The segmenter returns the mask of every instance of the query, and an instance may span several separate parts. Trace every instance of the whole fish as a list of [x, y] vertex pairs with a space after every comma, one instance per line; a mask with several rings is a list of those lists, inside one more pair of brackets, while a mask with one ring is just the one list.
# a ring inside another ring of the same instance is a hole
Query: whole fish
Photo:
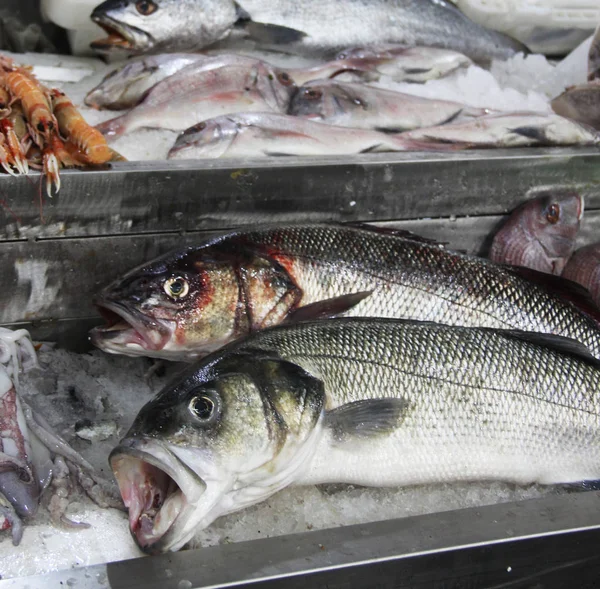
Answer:
[[600, 79], [600, 25], [599, 25], [594, 35], [590, 48], [588, 58], [588, 80]]
[[331, 2], [312, 0], [146, 0], [142, 2], [130, 0], [107, 0], [94, 9], [90, 18], [108, 33], [108, 38], [93, 42], [91, 47], [104, 51], [116, 48], [134, 53], [152, 53], [196, 50], [221, 40], [236, 30], [265, 46], [281, 46], [312, 52], [342, 49], [349, 46], [391, 43], [409, 46], [431, 46], [458, 51], [476, 60], [487, 61], [493, 58], [505, 59], [526, 49], [522, 44], [504, 35], [475, 24], [450, 3], [442, 0], [338, 0]]
[[523, 268], [499, 265], [482, 258], [451, 252], [439, 244], [403, 232], [361, 226], [314, 224], [239, 230], [160, 257], [137, 268], [104, 289], [94, 301], [108, 324], [92, 329], [91, 342], [107, 352], [185, 360], [206, 354], [237, 338], [277, 324], [344, 313], [349, 315], [417, 319], [457, 325], [508, 328], [559, 334], [579, 341], [600, 357], [600, 332], [596, 318], [600, 312], [573, 283]]
[[593, 300], [600, 306], [600, 244], [596, 243], [579, 249], [570, 257], [562, 273], [563, 277], [578, 283], [585, 287], [590, 293]]
[[487, 110], [471, 108], [455, 102], [429, 99], [359, 83], [343, 82], [335, 80], [317, 80], [300, 87], [290, 102], [288, 114], [343, 127], [364, 128], [387, 132], [398, 132], [443, 124], [451, 121], [460, 116], [480, 116], [487, 114]]
[[494, 237], [489, 255], [493, 261], [526, 267], [551, 274], [560, 275], [569, 257], [573, 253], [584, 209], [583, 197], [570, 190], [560, 190], [554, 189], [524, 203], [515, 210]]
[[[372, 48], [350, 48], [334, 60], [313, 67], [293, 68], [287, 70], [296, 84], [300, 85], [310, 80], [337, 76], [345, 74], [364, 81], [376, 81], [385, 75], [398, 82], [423, 82], [445, 76], [459, 68], [468, 66], [472, 63], [470, 59], [459, 53], [447, 50], [424, 47], [409, 48], [389, 45]], [[94, 88], [86, 95], [85, 104], [98, 109], [120, 110], [131, 108], [140, 103], [154, 85], [192, 63], [214, 58], [202, 54], [182, 53], [165, 53], [167, 54], [150, 55], [130, 61], [112, 71]]]
[[552, 100], [551, 104], [553, 111], [557, 114], [590, 126], [600, 131], [600, 78], [591, 82], [569, 88], [560, 95]]
[[355, 318], [311, 322], [263, 331], [218, 352], [190, 368], [142, 408], [125, 438], [109, 457], [129, 516], [130, 532], [142, 550], [152, 553], [177, 550], [219, 516], [256, 504], [289, 485], [344, 483], [378, 487], [464, 481], [502, 480], [518, 484], [572, 483], [600, 479], [600, 364], [579, 344], [557, 336], [372, 318]]
[[146, 95], [149, 90], [159, 82], [191, 64], [209, 59], [206, 55], [185, 53], [152, 55], [127, 62], [123, 65], [107, 74], [98, 85], [88, 92], [84, 101], [86, 105], [98, 109], [121, 110], [130, 108], [138, 104]]
[[496, 114], [485, 116], [472, 120], [405, 132], [400, 136], [422, 141], [439, 141], [467, 143], [474, 147], [507, 147], [540, 146], [597, 145], [600, 141], [600, 135], [590, 128], [569, 119], [554, 114], [524, 113]]
[[123, 115], [99, 124], [96, 128], [109, 137], [116, 137], [142, 127], [159, 128], [181, 131], [205, 119], [239, 111], [266, 111], [285, 112], [296, 86], [288, 73], [256, 59], [233, 55], [223, 55], [206, 59], [188, 66], [157, 84], [150, 90], [142, 103]]
[[[284, 156], [349, 155], [374, 152], [453, 150], [453, 146], [448, 144], [414, 140], [370, 130], [334, 126], [286, 115], [248, 112], [221, 116], [198, 123], [181, 133], [167, 155], [167, 159], [186, 159]], [[457, 143], [456, 148], [460, 149], [464, 146]]]

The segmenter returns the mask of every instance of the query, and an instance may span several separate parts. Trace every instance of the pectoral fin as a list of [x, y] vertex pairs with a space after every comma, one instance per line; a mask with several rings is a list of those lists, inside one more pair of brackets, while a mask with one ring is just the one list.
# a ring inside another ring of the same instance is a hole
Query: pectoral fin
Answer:
[[300, 41], [307, 36], [304, 32], [288, 27], [271, 24], [261, 23], [250, 20], [245, 22], [241, 23], [243, 27], [251, 38], [264, 45], [283, 45], [292, 44]]
[[309, 304], [298, 308], [291, 312], [286, 319], [285, 323], [295, 323], [303, 321], [315, 320], [337, 316], [347, 311], [355, 306], [370, 295], [373, 291], [362, 291], [364, 292], [353, 293]]
[[366, 439], [380, 435], [389, 434], [398, 427], [410, 408], [409, 402], [403, 398], [383, 398], [362, 400], [350, 403], [327, 412], [325, 418], [325, 426], [331, 430], [334, 438], [337, 442], [343, 442], [352, 437]]

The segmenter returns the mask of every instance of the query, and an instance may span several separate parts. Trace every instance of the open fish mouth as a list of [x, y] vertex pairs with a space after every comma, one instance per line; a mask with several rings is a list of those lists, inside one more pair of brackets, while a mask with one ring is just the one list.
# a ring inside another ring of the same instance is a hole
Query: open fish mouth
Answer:
[[170, 339], [175, 327], [174, 322], [154, 319], [134, 310], [129, 309], [117, 302], [98, 299], [94, 303], [106, 322], [106, 325], [94, 327], [90, 333], [91, 342], [96, 346], [107, 351], [116, 350], [120, 353], [140, 351], [161, 351]]
[[144, 31], [135, 27], [125, 26], [121, 23], [104, 14], [92, 14], [91, 19], [107, 33], [109, 37], [93, 41], [90, 45], [93, 49], [102, 50], [109, 50], [114, 48], [118, 48], [133, 51], [147, 50], [154, 45], [154, 41], [151, 36]]
[[206, 489], [204, 481], [157, 441], [125, 441], [111, 452], [109, 460], [119, 487], [125, 506], [128, 509], [130, 532], [142, 551], [152, 554], [163, 552], [177, 542], [187, 521], [195, 509], [195, 505]]

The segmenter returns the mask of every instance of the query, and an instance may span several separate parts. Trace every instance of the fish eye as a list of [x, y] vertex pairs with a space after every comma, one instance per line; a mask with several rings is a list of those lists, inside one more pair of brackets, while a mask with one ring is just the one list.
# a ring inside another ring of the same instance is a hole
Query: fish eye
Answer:
[[184, 297], [188, 294], [189, 290], [189, 286], [188, 282], [184, 279], [180, 277], [174, 277], [165, 281], [164, 285], [164, 289], [167, 295], [175, 299]]
[[284, 72], [280, 72], [277, 76], [279, 82], [284, 85], [287, 86], [291, 85], [293, 82], [292, 78], [290, 77], [288, 73]]
[[560, 206], [556, 203], [554, 203], [549, 206], [547, 211], [546, 216], [547, 221], [551, 224], [556, 224], [560, 219]]
[[195, 396], [189, 401], [188, 406], [190, 413], [197, 419], [201, 421], [207, 421], [211, 419], [215, 413], [216, 407], [215, 401], [206, 395], [198, 395], [200, 396]]
[[159, 8], [156, 4], [150, 0], [138, 0], [135, 4], [137, 11], [142, 15], [147, 16], [155, 12]]
[[346, 60], [348, 58], [348, 54], [347, 54], [343, 52], [341, 53], [339, 53], [337, 57], [338, 60]]
[[306, 89], [304, 92], [305, 97], [311, 100], [316, 100], [321, 98], [322, 96], [322, 91], [313, 89]]

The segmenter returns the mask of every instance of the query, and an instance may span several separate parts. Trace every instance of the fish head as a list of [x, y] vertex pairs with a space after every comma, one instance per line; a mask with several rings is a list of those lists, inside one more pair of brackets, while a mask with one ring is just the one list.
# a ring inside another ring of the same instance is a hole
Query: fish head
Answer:
[[261, 349], [245, 352], [216, 353], [190, 369], [141, 409], [125, 439], [111, 454], [109, 459], [129, 516], [130, 531], [142, 550], [153, 553], [178, 550], [191, 539], [196, 531], [209, 525], [218, 517], [261, 501], [292, 482], [311, 457], [317, 443], [324, 402], [323, 383], [298, 366]]
[[578, 193], [568, 190], [552, 190], [525, 205], [526, 210], [524, 214], [523, 223], [529, 225], [529, 230], [549, 257], [556, 258], [567, 257], [573, 250], [584, 209], [583, 198]]
[[294, 289], [294, 284], [286, 269], [275, 261], [236, 242], [230, 246], [227, 237], [217, 238], [201, 246], [187, 248], [158, 258], [131, 271], [105, 288], [94, 301], [107, 323], [92, 330], [90, 336], [92, 343], [107, 352], [136, 356], [141, 355], [182, 361], [204, 355], [249, 332], [258, 325], [265, 326], [267, 318], [284, 310], [282, 301], [288, 301], [287, 294]]
[[197, 49], [215, 42], [225, 35], [236, 20], [235, 5], [233, 1], [213, 0], [194, 1], [190, 0], [107, 0], [94, 8], [90, 18], [108, 33], [107, 38], [92, 42], [91, 47], [101, 51], [109, 51], [117, 48], [132, 54], [181, 51]]
[[287, 112], [290, 102], [296, 91], [297, 87], [291, 75], [286, 71], [261, 62], [253, 70], [251, 74], [253, 78], [252, 85], [256, 84], [256, 88], [264, 102], [275, 112]]
[[112, 108], [117, 109], [121, 106], [119, 102], [124, 101], [129, 87], [152, 75], [158, 68], [158, 66], [149, 64], [143, 59], [139, 59], [127, 63], [123, 66], [112, 71], [105, 76], [99, 85], [89, 91], [85, 98], [84, 102], [88, 106], [99, 109], [103, 108], [107, 105], [111, 105]]
[[233, 118], [225, 115], [201, 122], [187, 129], [180, 134], [168, 154], [168, 159], [183, 159], [216, 158], [223, 156], [228, 150], [243, 126]]
[[310, 82], [299, 88], [290, 105], [289, 113], [307, 119], [326, 120], [331, 123], [358, 108], [363, 108], [364, 101], [345, 84], [333, 81], [325, 81]]

